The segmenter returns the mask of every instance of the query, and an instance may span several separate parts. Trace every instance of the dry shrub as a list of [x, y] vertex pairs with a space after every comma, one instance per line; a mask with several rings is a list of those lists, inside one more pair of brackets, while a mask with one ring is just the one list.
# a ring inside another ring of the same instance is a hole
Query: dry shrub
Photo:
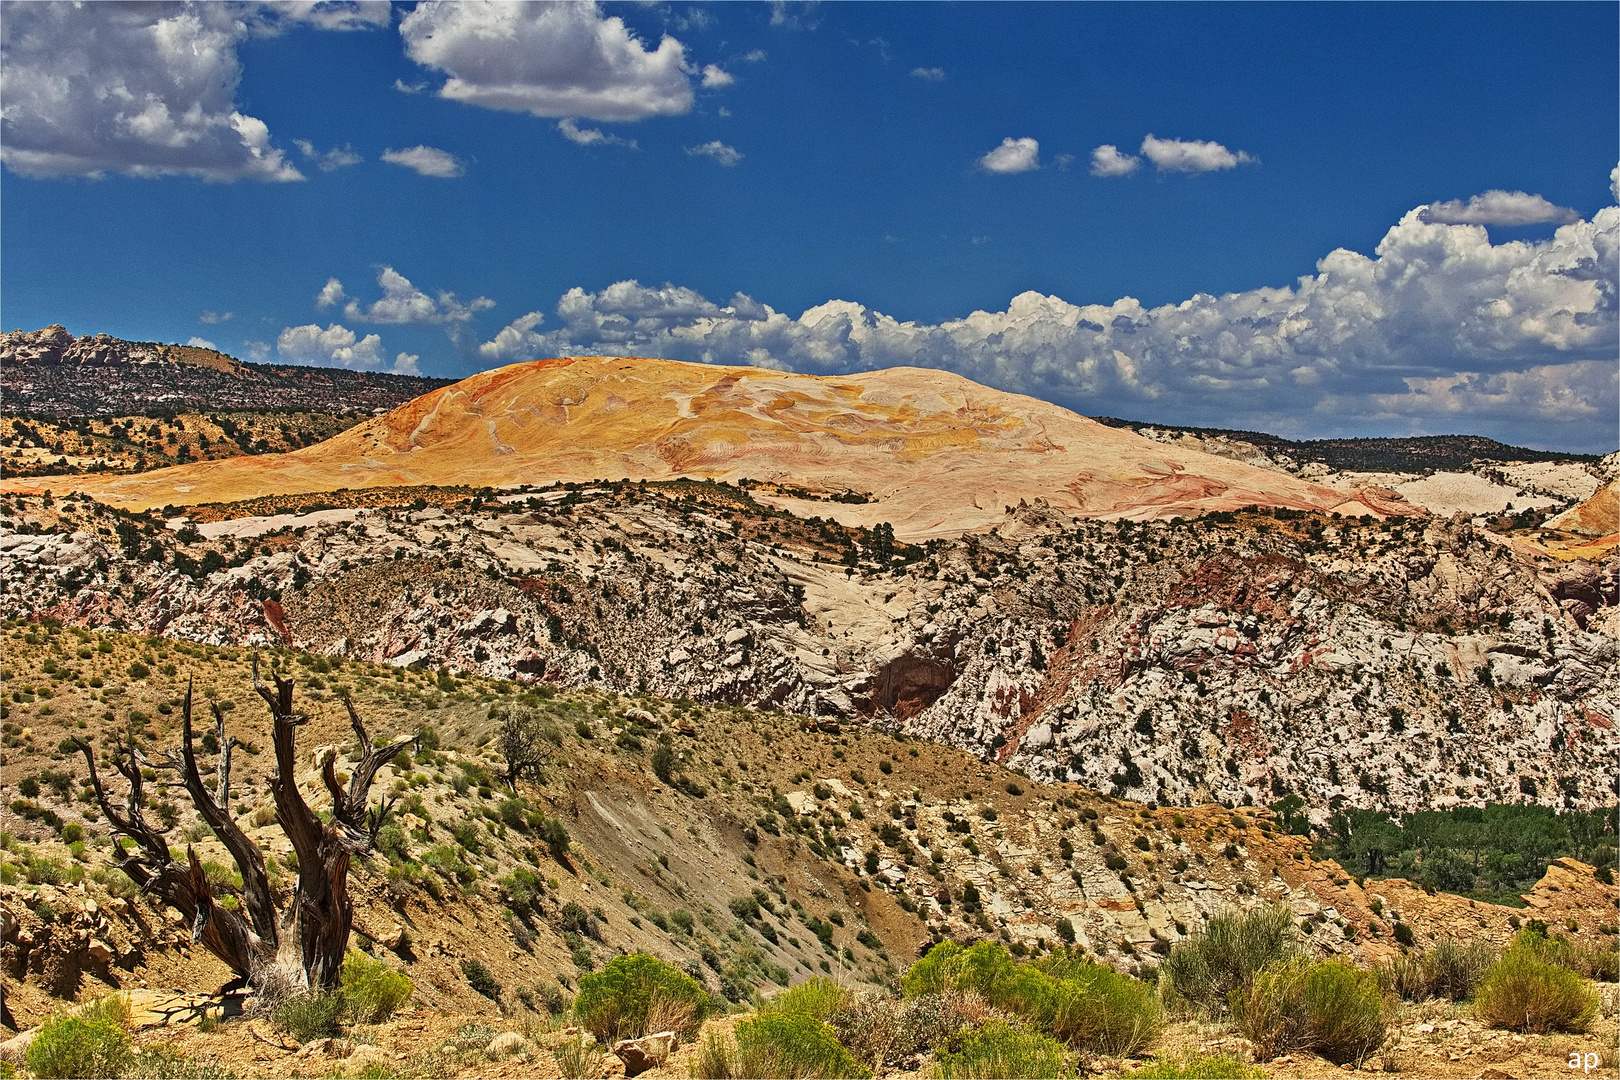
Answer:
[[563, 1077], [567, 1080], [583, 1080], [596, 1077], [600, 1073], [604, 1054], [602, 1046], [594, 1042], [586, 1042], [583, 1038], [574, 1037], [565, 1040], [552, 1049], [552, 1054]]
[[698, 1029], [697, 1006], [688, 998], [671, 996], [660, 989], [654, 989], [648, 1000], [645, 1024], [647, 1033], [675, 1032], [677, 1046], [681, 1039]]
[[[706, 1033], [697, 1053], [689, 1064], [688, 1073], [692, 1080], [734, 1080], [741, 1076], [733, 1045], [712, 1030]], [[573, 1080], [584, 1074], [570, 1073], [565, 1071], [563, 1075]]]
[[306, 978], [301, 964], [295, 955], [279, 955], [273, 959], [255, 968], [250, 977], [250, 985], [254, 988], [253, 1011], [255, 1015], [269, 1015], [286, 1000], [308, 993]]
[[1539, 1034], [1554, 1031], [1583, 1032], [1597, 1014], [1598, 997], [1580, 976], [1571, 971], [1539, 960], [1532, 949], [1515, 945], [1485, 975], [1477, 992], [1475, 1006], [1480, 1018], [1493, 1027]]
[[1255, 975], [1247, 990], [1233, 994], [1233, 1013], [1240, 1030], [1255, 1045], [1257, 1057], [1270, 1059], [1286, 1052], [1311, 1051], [1336, 1063], [1359, 1062], [1381, 1046], [1387, 1029], [1383, 993], [1376, 974], [1339, 960], [1314, 963], [1301, 957]]
[[1481, 978], [1496, 958], [1495, 952], [1484, 942], [1474, 942], [1465, 946], [1448, 937], [1440, 940], [1429, 950], [1421, 954], [1408, 952], [1394, 958], [1381, 973], [1391, 991], [1406, 1000], [1420, 1001], [1433, 997], [1461, 1000], [1471, 998]]
[[949, 991], [901, 1000], [881, 994], [850, 994], [827, 1019], [841, 1043], [859, 1060], [875, 1072], [903, 1067], [909, 1060], [928, 1053], [967, 1029], [978, 1027], [991, 1018], [1006, 1017], [974, 991]]
[[1527, 928], [1516, 936], [1510, 948], [1527, 951], [1542, 963], [1560, 967], [1590, 979], [1608, 982], [1616, 982], [1620, 967], [1620, 954], [1615, 948], [1602, 946], [1587, 947], [1574, 944], [1562, 935], [1547, 936], [1536, 929]]
[[1422, 1001], [1431, 996], [1429, 984], [1422, 957], [1416, 954], [1405, 952], [1395, 957], [1387, 964], [1378, 969], [1380, 977], [1391, 993], [1402, 999], [1410, 1001]]

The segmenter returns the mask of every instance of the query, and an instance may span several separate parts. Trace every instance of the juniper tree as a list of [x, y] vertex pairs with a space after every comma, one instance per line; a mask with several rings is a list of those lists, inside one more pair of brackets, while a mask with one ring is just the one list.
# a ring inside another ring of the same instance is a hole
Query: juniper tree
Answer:
[[[325, 991], [337, 984], [354, 916], [347, 879], [352, 858], [370, 851], [393, 803], [368, 807], [369, 791], [378, 770], [413, 743], [414, 735], [375, 748], [351, 699], [343, 697], [361, 757], [346, 785], [337, 778], [334, 750], [325, 749], [316, 757], [324, 785], [333, 800], [329, 823], [308, 806], [296, 784], [296, 732], [310, 717], [293, 710], [293, 681], [273, 675], [274, 688], [261, 682], [254, 657], [254, 687], [270, 709], [276, 765], [271, 781], [277, 821], [297, 856], [298, 882], [290, 895], [281, 895], [271, 886], [261, 849], [237, 824], [230, 807], [231, 756], [238, 740], [225, 732], [224, 713], [218, 703], [211, 703], [220, 758], [212, 785], [205, 781], [193, 748], [192, 691], [189, 685], [181, 707], [181, 743], [157, 759], [149, 758], [131, 731], [111, 754], [112, 765], [128, 784], [121, 805], [103, 783], [91, 744], [78, 737], [66, 741], [85, 756], [96, 801], [113, 831], [135, 842], [134, 849], [115, 843], [116, 864], [147, 894], [180, 911], [192, 928], [192, 938], [224, 962], [243, 982], [262, 989], [268, 974], [277, 968], [305, 989]], [[171, 826], [149, 823], [146, 769], [176, 772], [196, 811], [226, 846], [241, 876], [240, 903], [233, 908], [220, 903], [220, 891], [235, 891], [209, 881], [195, 850], [188, 844], [183, 862], [171, 851], [166, 835]]]

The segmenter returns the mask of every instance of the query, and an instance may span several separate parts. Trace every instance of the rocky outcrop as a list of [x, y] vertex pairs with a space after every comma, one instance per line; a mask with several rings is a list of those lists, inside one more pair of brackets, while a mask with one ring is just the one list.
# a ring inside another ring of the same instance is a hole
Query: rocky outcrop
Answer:
[[525, 496], [471, 510], [369, 508], [233, 523], [228, 535], [181, 544], [172, 530], [125, 548], [104, 508], [64, 533], [0, 526], [0, 611], [225, 645], [296, 645], [319, 653], [567, 685], [596, 685], [792, 711], [808, 717], [893, 725], [1048, 778], [1160, 803], [1271, 801], [1283, 790], [1303, 794], [1312, 806], [1440, 807], [1529, 798], [1581, 808], [1610, 800], [1617, 700], [1616, 561], [1568, 564], [1536, 558], [1465, 522], [1387, 527], [1323, 517], [1249, 515], [1229, 523], [1080, 523], [1041, 502], [1006, 514], [995, 531], [931, 545], [926, 556], [881, 572], [827, 561], [817, 532], [765, 508], [729, 511], [630, 488]]
[[1568, 532], [1587, 537], [1608, 537], [1620, 532], [1620, 479], [1611, 479], [1606, 485], [1574, 507], [1547, 520], [1543, 525], [1544, 529]]

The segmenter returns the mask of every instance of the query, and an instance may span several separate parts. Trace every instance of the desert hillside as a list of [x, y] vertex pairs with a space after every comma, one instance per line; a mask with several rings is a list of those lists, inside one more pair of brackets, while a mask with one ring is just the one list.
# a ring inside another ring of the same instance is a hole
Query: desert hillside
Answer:
[[[781, 485], [773, 501], [801, 512], [827, 513], [849, 525], [889, 524], [905, 540], [957, 534], [999, 521], [1006, 507], [1043, 498], [1062, 511], [1089, 518], [1158, 519], [1261, 505], [1357, 514], [1422, 512], [1389, 493], [1341, 492], [1270, 469], [1180, 446], [1157, 443], [1033, 398], [1004, 393], [939, 370], [899, 368], [840, 378], [645, 359], [579, 358], [539, 361], [487, 371], [430, 393], [315, 446], [287, 453], [168, 468], [136, 476], [10, 481], [11, 490], [36, 491], [67, 486], [130, 509], [367, 487], [447, 484], [494, 486], [601, 479], [664, 480], [684, 477]], [[846, 493], [851, 500], [826, 507], [813, 499]]]
[[[876, 1003], [936, 941], [994, 941], [1022, 959], [1074, 955], [1149, 981], [1217, 915], [1283, 909], [1301, 949], [1367, 967], [1398, 962], [1452, 940], [1499, 950], [1532, 918], [1563, 933], [1579, 958], [1612, 950], [1615, 889], [1587, 863], [1557, 858], [1514, 908], [1479, 902], [1394, 879], [1356, 878], [1313, 846], [1286, 808], [1146, 805], [1031, 779], [942, 746], [788, 714], [616, 693], [534, 693], [505, 680], [405, 670], [278, 649], [260, 654], [265, 671], [294, 678], [303, 725], [295, 781], [312, 806], [322, 805], [321, 761], [348, 775], [359, 759], [338, 695], [351, 695], [379, 739], [419, 733], [410, 755], [384, 767], [376, 786], [398, 801], [374, 851], [354, 864], [356, 946], [412, 980], [412, 1010], [387, 1023], [346, 1026], [338, 1038], [311, 1037], [296, 1014], [252, 1017], [253, 1001], [219, 990], [231, 973], [192, 940], [190, 929], [111, 866], [112, 834], [86, 790], [84, 759], [56, 748], [61, 737], [82, 734], [100, 754], [132, 733], [157, 763], [175, 742], [185, 693], [222, 706], [222, 733], [236, 739], [231, 814], [265, 854], [273, 888], [286, 891], [297, 869], [265, 789], [274, 764], [247, 651], [27, 624], [6, 627], [7, 685], [20, 688], [6, 723], [8, 779], [18, 793], [4, 840], [4, 972], [8, 1027], [28, 1031], [72, 1002], [128, 991], [138, 1046], [170, 1046], [243, 1075], [620, 1076], [620, 1059], [596, 1057], [592, 1072], [572, 1071], [564, 1010], [589, 976], [625, 953], [650, 952], [691, 975], [720, 1009], [743, 1013], [757, 1000], [824, 974]], [[1613, 994], [1588, 1032], [1541, 1043], [1489, 1028], [1464, 1007], [1432, 1002], [1392, 1008], [1385, 1056], [1357, 1056], [1365, 1069], [1460, 1077], [1453, 1061], [1536, 1070], [1567, 1050], [1595, 1052], [1612, 1030]], [[1118, 1075], [1148, 1050], [1256, 1053], [1238, 1030], [1179, 1012], [1161, 1035], [1084, 1053], [1088, 1075]], [[224, 897], [238, 888], [225, 847], [177, 793], [150, 796], [176, 853], [192, 846]], [[499, 715], [515, 706], [533, 716], [541, 767], [509, 789]], [[1297, 1051], [1270, 1064], [1271, 1075], [1335, 1075], [1335, 1065]], [[926, 1072], [928, 1053], [902, 1050], [882, 1075]], [[221, 745], [204, 737], [198, 748], [211, 771]], [[683, 1075], [693, 1047], [673, 1066], [650, 1076]], [[719, 1016], [709, 1029], [724, 1033], [743, 1016]], [[128, 786], [107, 770], [116, 806]]]

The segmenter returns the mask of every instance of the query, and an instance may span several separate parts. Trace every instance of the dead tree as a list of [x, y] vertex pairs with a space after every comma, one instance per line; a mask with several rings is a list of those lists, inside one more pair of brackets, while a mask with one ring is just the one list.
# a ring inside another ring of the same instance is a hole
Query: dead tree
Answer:
[[[298, 882], [290, 896], [277, 898], [258, 847], [236, 824], [229, 807], [231, 755], [237, 740], [225, 734], [223, 710], [213, 707], [220, 757], [213, 791], [204, 782], [194, 754], [190, 685], [182, 706], [181, 745], [158, 762], [147, 758], [131, 733], [112, 755], [112, 764], [130, 786], [123, 805], [116, 805], [100, 779], [91, 745], [79, 737], [70, 740], [85, 757], [98, 805], [114, 831], [136, 842], [135, 850], [119, 846], [116, 864], [147, 894], [180, 911], [192, 925], [192, 938], [222, 960], [243, 979], [254, 984], [273, 966], [296, 970], [298, 980], [311, 990], [328, 990], [337, 983], [352, 926], [353, 908], [348, 892], [348, 873], [353, 855], [369, 852], [393, 802], [368, 808], [369, 789], [378, 770], [413, 743], [414, 736], [375, 748], [351, 699], [343, 698], [359, 747], [360, 760], [346, 786], [338, 781], [330, 749], [318, 758], [323, 781], [334, 802], [331, 823], [325, 823], [309, 807], [296, 786], [296, 731], [309, 717], [293, 712], [293, 681], [274, 676], [274, 689], [260, 681], [255, 657], [254, 686], [271, 710], [277, 769], [270, 780], [279, 823], [298, 858]], [[198, 813], [229, 850], [242, 877], [240, 904], [234, 909], [222, 905], [194, 850], [188, 845], [184, 864], [175, 858], [163, 833], [146, 820], [146, 782], [142, 768], [174, 770]]]

